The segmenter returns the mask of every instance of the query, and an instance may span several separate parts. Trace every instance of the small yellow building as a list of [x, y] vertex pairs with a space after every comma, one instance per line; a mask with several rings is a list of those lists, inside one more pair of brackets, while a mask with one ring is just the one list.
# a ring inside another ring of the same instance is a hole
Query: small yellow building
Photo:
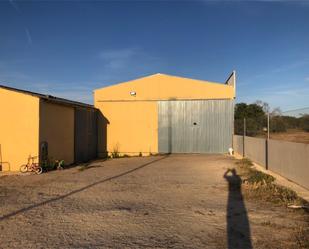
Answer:
[[28, 156], [41, 156], [42, 145], [47, 146], [48, 158], [64, 160], [66, 164], [71, 164], [77, 162], [81, 162], [96, 158], [97, 154], [97, 111], [93, 106], [50, 96], [8, 87], [0, 85], [0, 115], [1, 119], [0, 126], [0, 170], [7, 171], [18, 171], [21, 165], [27, 163]]
[[233, 130], [235, 87], [235, 72], [233, 72], [225, 83], [220, 83], [184, 78], [162, 74], [156, 74], [130, 81], [94, 90], [94, 106], [100, 110], [98, 137], [98, 148], [99, 156], [103, 156], [107, 153], [115, 153], [131, 155], [165, 153], [224, 153], [231, 147]]

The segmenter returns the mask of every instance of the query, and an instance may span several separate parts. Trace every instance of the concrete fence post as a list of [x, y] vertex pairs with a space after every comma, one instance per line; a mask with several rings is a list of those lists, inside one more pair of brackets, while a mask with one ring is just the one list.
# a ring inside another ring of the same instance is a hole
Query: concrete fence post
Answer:
[[268, 164], [269, 166], [268, 159], [268, 153], [269, 141], [267, 138], [265, 141], [265, 167], [267, 171], [268, 169]]
[[243, 157], [245, 157], [245, 143], [246, 129], [246, 118], [244, 118], [244, 123], [243, 138]]
[[267, 136], [265, 148], [266, 152], [265, 150], [265, 167], [267, 171], [269, 167], [268, 159], [269, 157], [269, 147], [270, 131], [270, 115], [268, 111], [267, 116]]

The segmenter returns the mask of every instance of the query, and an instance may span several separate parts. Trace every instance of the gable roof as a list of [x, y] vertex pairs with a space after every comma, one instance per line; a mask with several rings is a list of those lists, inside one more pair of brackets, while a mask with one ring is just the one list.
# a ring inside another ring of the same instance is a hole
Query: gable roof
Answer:
[[108, 85], [100, 88], [95, 89], [94, 91], [100, 90], [101, 89], [105, 89], [111, 87], [116, 87], [124, 84], [128, 84], [133, 83], [137, 81], [144, 81], [151, 78], [164, 78], [169, 79], [167, 78], [172, 78], [180, 80], [188, 80], [193, 81], [197, 83], [201, 83], [216, 84], [222, 85], [222, 83], [210, 81], [195, 79], [183, 77], [167, 74], [160, 73], [156, 73], [154, 74], [148, 75], [124, 82], [117, 83]]
[[[221, 83], [187, 78], [158, 73], [133, 80], [112, 85], [101, 88], [94, 91], [95, 97], [95, 101], [122, 100], [127, 101], [131, 100], [157, 100], [180, 99], [218, 99], [235, 98], [235, 90], [231, 80], [233, 74], [229, 77], [226, 83]], [[134, 99], [130, 95], [131, 90], [137, 93]]]
[[19, 89], [7, 86], [1, 85], [0, 84], [0, 88], [11, 91], [17, 92], [23, 94], [30, 95], [34, 97], [37, 97], [44, 100], [58, 104], [73, 106], [76, 106], [90, 108], [94, 108], [94, 106], [89, 104], [84, 103], [70, 100], [53, 96], [30, 91]]

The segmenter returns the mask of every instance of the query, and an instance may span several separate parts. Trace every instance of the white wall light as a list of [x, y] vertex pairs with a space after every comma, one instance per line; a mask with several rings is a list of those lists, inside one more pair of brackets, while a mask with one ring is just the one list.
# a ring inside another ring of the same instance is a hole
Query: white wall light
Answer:
[[136, 92], [135, 91], [131, 91], [130, 94], [132, 96], [136, 96]]

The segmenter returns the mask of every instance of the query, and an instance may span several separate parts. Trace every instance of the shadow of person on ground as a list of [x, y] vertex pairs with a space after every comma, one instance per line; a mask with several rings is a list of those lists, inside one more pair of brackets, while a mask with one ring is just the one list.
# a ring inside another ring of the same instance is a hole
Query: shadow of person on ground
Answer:
[[252, 249], [252, 247], [249, 221], [241, 189], [241, 178], [237, 174], [235, 169], [229, 169], [225, 172], [224, 177], [227, 181], [229, 185], [228, 201], [227, 206], [227, 235], [228, 249]]

